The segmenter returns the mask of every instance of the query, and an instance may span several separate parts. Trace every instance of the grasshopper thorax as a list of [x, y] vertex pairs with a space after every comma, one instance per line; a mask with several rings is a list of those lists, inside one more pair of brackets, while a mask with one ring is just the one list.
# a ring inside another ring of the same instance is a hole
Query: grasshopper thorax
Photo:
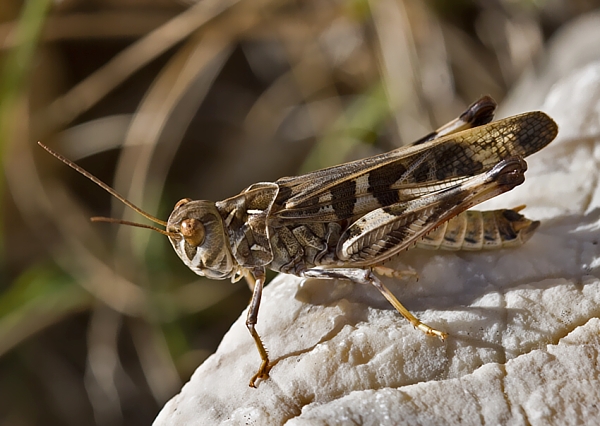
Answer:
[[179, 201], [169, 217], [166, 228], [169, 239], [176, 253], [187, 266], [199, 275], [214, 279], [225, 279], [235, 274], [235, 266], [229, 247], [229, 243], [221, 217], [214, 202], [201, 200], [194, 201], [186, 198]]

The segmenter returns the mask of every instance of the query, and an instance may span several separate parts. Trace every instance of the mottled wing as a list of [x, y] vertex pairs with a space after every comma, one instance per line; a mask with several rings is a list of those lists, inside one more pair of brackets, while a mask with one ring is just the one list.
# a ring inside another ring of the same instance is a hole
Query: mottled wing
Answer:
[[542, 112], [529, 112], [449, 135], [429, 142], [402, 148], [379, 155], [317, 171], [297, 177], [283, 178], [276, 182], [280, 188], [273, 217], [281, 221], [325, 222], [357, 218], [375, 209], [415, 199], [429, 193], [441, 191], [460, 185], [467, 178], [487, 172], [504, 159], [516, 156], [523, 158], [541, 149], [553, 140], [557, 133], [557, 127], [553, 120]]
[[347, 264], [355, 266], [371, 266], [384, 261], [402, 250], [407, 249], [419, 239], [441, 224], [471, 207], [512, 189], [524, 181], [524, 173], [527, 167], [525, 161], [518, 156], [503, 160], [489, 171], [466, 179], [460, 184], [443, 191], [430, 194], [404, 203], [400, 203], [376, 209], [361, 217], [347, 228], [342, 235], [337, 246], [337, 257]]

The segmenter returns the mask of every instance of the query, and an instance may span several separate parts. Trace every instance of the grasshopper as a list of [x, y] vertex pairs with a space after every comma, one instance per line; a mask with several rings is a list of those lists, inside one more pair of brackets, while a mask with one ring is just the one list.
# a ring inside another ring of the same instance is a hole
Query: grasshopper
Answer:
[[343, 279], [375, 286], [403, 317], [425, 334], [445, 339], [448, 334], [426, 325], [408, 311], [376, 275], [402, 276], [402, 272], [383, 266], [385, 262], [401, 251], [414, 247], [455, 250], [477, 250], [519, 246], [529, 239], [540, 223], [519, 214], [520, 208], [479, 212], [466, 209], [523, 184], [527, 165], [523, 158], [549, 145], [559, 131], [553, 120], [542, 112], [530, 112], [492, 122], [497, 103], [487, 95], [474, 103], [457, 118], [411, 145], [382, 154], [305, 174], [252, 185], [233, 197], [217, 202], [185, 198], [178, 202], [166, 222], [149, 215], [77, 165], [41, 144], [51, 154], [92, 180], [134, 210], [165, 229], [110, 218], [96, 217], [92, 221], [113, 222], [152, 229], [167, 236], [178, 256], [195, 274], [218, 280], [230, 278], [234, 282], [245, 277], [252, 292], [246, 323], [261, 358], [261, 364], [249, 383], [254, 388], [258, 379], [267, 379], [271, 366], [267, 352], [256, 328], [266, 269], [306, 277], [326, 279]]

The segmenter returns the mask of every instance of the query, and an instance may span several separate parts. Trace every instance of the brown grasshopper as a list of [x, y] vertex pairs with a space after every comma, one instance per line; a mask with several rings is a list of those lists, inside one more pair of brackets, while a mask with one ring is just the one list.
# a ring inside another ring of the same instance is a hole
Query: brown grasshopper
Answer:
[[271, 367], [266, 349], [255, 328], [267, 268], [303, 277], [350, 280], [356, 283], [374, 285], [402, 316], [424, 333], [444, 339], [448, 335], [423, 323], [409, 312], [374, 274], [398, 276], [403, 274], [382, 265], [394, 255], [413, 246], [458, 250], [493, 249], [520, 245], [529, 239], [539, 224], [518, 213], [521, 208], [481, 212], [465, 210], [522, 184], [527, 166], [523, 158], [543, 148], [556, 137], [558, 129], [553, 120], [542, 112], [531, 112], [491, 122], [497, 104], [489, 97], [482, 97], [456, 119], [411, 145], [378, 155], [294, 177], [285, 177], [273, 182], [253, 184], [236, 196], [217, 202], [184, 198], [176, 204], [167, 222], [147, 214], [83, 169], [41, 144], [48, 152], [89, 178], [137, 212], [166, 229], [109, 218], [92, 218], [93, 221], [107, 221], [153, 229], [167, 236], [182, 261], [197, 274], [214, 279], [246, 279], [252, 292], [246, 323], [261, 358], [260, 367], [249, 383], [253, 388], [257, 379], [267, 379]]

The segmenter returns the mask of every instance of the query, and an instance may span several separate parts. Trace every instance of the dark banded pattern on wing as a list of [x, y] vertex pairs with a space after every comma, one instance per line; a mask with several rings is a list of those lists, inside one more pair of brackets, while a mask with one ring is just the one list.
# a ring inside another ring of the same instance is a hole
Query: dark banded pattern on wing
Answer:
[[491, 170], [471, 178], [456, 187], [403, 203], [396, 204], [377, 209], [363, 216], [350, 226], [342, 235], [337, 247], [337, 257], [345, 263], [356, 267], [371, 266], [388, 259], [402, 250], [409, 248], [419, 239], [446, 221], [473, 206], [510, 190], [524, 181], [524, 173], [527, 167], [525, 161], [518, 157], [513, 157], [502, 161]]
[[[514, 156], [525, 157], [538, 151], [552, 141], [557, 133], [557, 127], [553, 120], [542, 112], [529, 112], [440, 138], [423, 144], [401, 148], [390, 152], [296, 177], [283, 178], [277, 181], [280, 191], [275, 203], [277, 207], [273, 214], [279, 221], [294, 220], [325, 222], [357, 218], [375, 209], [401, 202], [406, 202], [432, 192], [444, 190], [458, 185], [467, 178], [489, 171], [502, 160]], [[354, 193], [351, 186], [348, 182], [353, 182]]]

